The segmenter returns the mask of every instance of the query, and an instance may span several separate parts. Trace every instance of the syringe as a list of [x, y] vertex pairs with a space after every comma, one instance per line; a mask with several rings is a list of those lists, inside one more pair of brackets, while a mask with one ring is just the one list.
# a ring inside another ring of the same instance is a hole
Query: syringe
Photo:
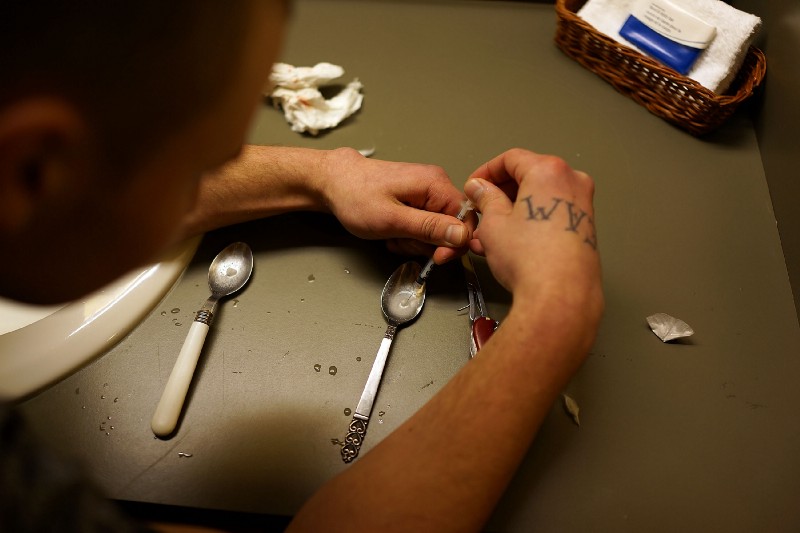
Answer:
[[[423, 286], [428, 276], [435, 265], [433, 257], [431, 257], [422, 269], [417, 279], [414, 283], [415, 289], [418, 290]], [[462, 222], [469, 210], [473, 210], [474, 206], [470, 200], [464, 200], [462, 204], [461, 208], [456, 218]]]

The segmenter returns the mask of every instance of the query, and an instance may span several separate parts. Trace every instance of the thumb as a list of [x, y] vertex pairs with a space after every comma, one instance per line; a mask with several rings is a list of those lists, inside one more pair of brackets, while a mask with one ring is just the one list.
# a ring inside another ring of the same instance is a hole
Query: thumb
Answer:
[[481, 213], [485, 215], [496, 212], [500, 214], [507, 214], [512, 211], [513, 205], [508, 196], [499, 188], [493, 184], [481, 178], [471, 178], [464, 184], [464, 192]]
[[444, 214], [405, 207], [402, 216], [404, 220], [403, 226], [405, 229], [400, 236], [417, 240], [438, 246], [457, 247], [465, 246], [468, 242], [470, 233], [466, 225], [454, 217]]

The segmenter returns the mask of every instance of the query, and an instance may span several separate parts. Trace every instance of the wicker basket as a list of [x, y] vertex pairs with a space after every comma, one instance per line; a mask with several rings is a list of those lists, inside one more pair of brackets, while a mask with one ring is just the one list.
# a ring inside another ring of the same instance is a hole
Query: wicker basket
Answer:
[[555, 42], [562, 51], [611, 84], [617, 90], [641, 104], [654, 114], [698, 136], [709, 132], [721, 125], [743, 101], [750, 97], [762, 81], [766, 72], [766, 60], [764, 54], [754, 46], [750, 48], [741, 69], [725, 95], [718, 95], [694, 81], [628, 47], [624, 46], [598, 31], [575, 14], [587, 0], [556, 0], [556, 9], [558, 20]]

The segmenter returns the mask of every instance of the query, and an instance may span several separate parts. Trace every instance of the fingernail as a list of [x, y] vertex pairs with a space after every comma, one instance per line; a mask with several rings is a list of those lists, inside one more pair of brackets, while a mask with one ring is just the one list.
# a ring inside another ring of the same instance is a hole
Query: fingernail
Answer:
[[447, 228], [445, 235], [445, 245], [454, 247], [463, 245], [466, 238], [466, 228], [461, 225], [452, 225]]
[[478, 200], [485, 190], [485, 186], [483, 184], [480, 180], [476, 178], [472, 178], [465, 183], [464, 188], [465, 193], [471, 200], [476, 201]]

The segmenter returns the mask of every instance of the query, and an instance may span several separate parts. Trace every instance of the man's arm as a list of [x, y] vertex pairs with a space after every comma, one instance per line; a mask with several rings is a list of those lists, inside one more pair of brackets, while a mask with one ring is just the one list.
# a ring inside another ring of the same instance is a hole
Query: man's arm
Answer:
[[[334, 213], [347, 230], [359, 237], [371, 239], [388, 239], [390, 248], [396, 251], [425, 255], [433, 253], [435, 246], [456, 248], [466, 246], [470, 232], [468, 226], [454, 218], [464, 197], [452, 184], [443, 169], [437, 166], [383, 161], [366, 158], [353, 149], [321, 150], [285, 147], [245, 146], [239, 157], [201, 179], [195, 209], [186, 216], [183, 234], [189, 236], [224, 226], [287, 212], [302, 210]], [[440, 263], [457, 255], [454, 250], [441, 248], [435, 252]]]
[[[474, 247], [485, 251], [494, 275], [513, 293], [513, 304], [505, 321], [481, 351], [415, 415], [315, 494], [297, 515], [289, 530], [439, 531], [472, 531], [481, 529], [517, 468], [550, 407], [584, 359], [593, 342], [603, 306], [598, 258], [593, 237], [592, 182], [585, 174], [573, 171], [559, 160], [516, 150], [505, 153], [475, 172], [464, 188], [483, 215]], [[514, 205], [504, 191], [517, 199]]]

